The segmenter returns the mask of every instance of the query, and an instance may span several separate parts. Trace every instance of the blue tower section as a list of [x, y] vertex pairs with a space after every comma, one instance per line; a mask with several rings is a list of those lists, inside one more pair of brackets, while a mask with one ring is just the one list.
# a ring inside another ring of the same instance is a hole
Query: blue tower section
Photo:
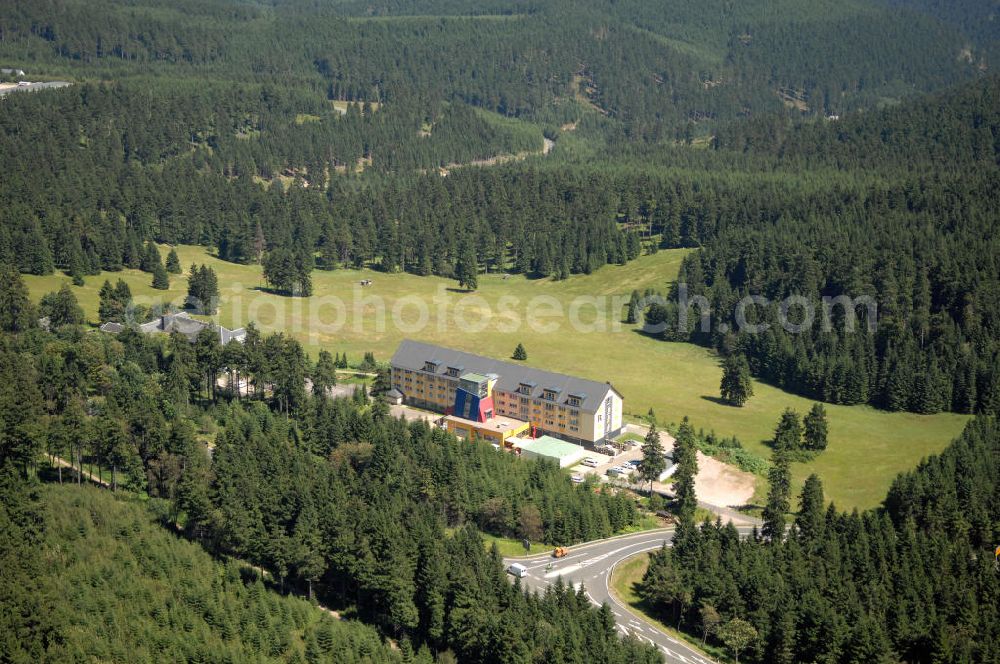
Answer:
[[491, 392], [492, 386], [495, 382], [495, 377], [483, 376], [476, 374], [467, 374], [462, 376], [459, 385], [456, 390], [454, 406], [452, 414], [458, 417], [478, 422], [485, 422], [493, 416], [494, 408]]

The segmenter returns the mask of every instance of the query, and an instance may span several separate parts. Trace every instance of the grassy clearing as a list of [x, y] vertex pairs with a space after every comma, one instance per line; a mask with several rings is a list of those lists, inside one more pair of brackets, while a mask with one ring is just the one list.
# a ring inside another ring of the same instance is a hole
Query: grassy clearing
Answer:
[[[320, 349], [349, 354], [350, 361], [359, 361], [365, 351], [373, 351], [380, 362], [388, 359], [402, 339], [408, 337], [506, 359], [520, 341], [528, 351], [527, 365], [613, 382], [624, 396], [626, 412], [644, 416], [651, 406], [661, 421], [678, 421], [687, 414], [695, 425], [723, 436], [737, 436], [748, 450], [767, 458], [771, 452], [765, 443], [786, 406], [805, 414], [812, 402], [756, 381], [754, 397], [741, 409], [717, 402], [721, 370], [716, 355], [709, 350], [684, 343], [668, 343], [646, 337], [619, 320], [631, 289], [664, 288], [676, 275], [686, 250], [671, 250], [561, 281], [481, 274], [479, 290], [473, 294], [457, 291], [455, 280], [360, 270], [314, 271], [314, 297], [305, 299], [281, 297], [257, 290], [263, 284], [259, 266], [236, 265], [220, 261], [199, 247], [184, 246], [176, 248], [185, 270], [192, 262], [205, 263], [216, 269], [223, 294], [217, 323], [236, 328], [253, 319], [263, 330], [284, 331], [299, 339], [314, 358]], [[924, 415], [882, 412], [867, 406], [828, 406], [829, 448], [811, 462], [794, 465], [795, 480], [800, 484], [811, 471], [821, 475], [828, 495], [841, 508], [877, 506], [896, 474], [912, 468], [923, 456], [939, 452], [959, 433], [968, 417], [954, 414]], [[160, 301], [181, 302], [188, 286], [185, 275], [172, 275], [169, 291], [153, 291], [150, 275], [132, 270], [88, 278], [85, 286], [73, 289], [90, 319], [96, 320], [99, 288], [105, 277], [125, 279], [140, 305]], [[59, 273], [44, 277], [24, 276], [34, 300], [70, 279]], [[373, 279], [371, 287], [360, 287], [360, 279]]]
[[636, 26], [627, 26], [636, 33], [647, 37], [661, 44], [682, 54], [693, 57], [709, 65], [721, 65], [725, 58], [725, 49], [712, 48], [701, 42], [694, 42], [671, 37]]
[[[335, 100], [330, 100], [331, 106], [338, 112], [342, 114], [346, 114], [350, 106], [355, 106], [362, 107], [365, 102], [357, 101]], [[369, 102], [369, 106], [373, 112], [378, 110], [382, 107], [382, 102]]]
[[620, 563], [615, 567], [609, 584], [612, 594], [620, 601], [664, 632], [683, 641], [707, 654], [711, 658], [718, 660], [728, 661], [724, 652], [720, 649], [711, 645], [702, 646], [700, 642], [693, 640], [687, 635], [649, 616], [645, 611], [645, 605], [637, 593], [638, 587], [641, 582], [649, 563], [649, 553], [643, 553], [628, 559]]
[[520, 539], [500, 537], [486, 533], [481, 534], [488, 550], [495, 543], [502, 557], [513, 557], [529, 555], [535, 555], [546, 552], [551, 552], [553, 547], [540, 542], [532, 542], [530, 551], [526, 551]]
[[665, 523], [651, 513], [642, 513], [638, 521], [635, 525], [627, 527], [618, 534], [626, 534], [656, 529], [665, 527]]

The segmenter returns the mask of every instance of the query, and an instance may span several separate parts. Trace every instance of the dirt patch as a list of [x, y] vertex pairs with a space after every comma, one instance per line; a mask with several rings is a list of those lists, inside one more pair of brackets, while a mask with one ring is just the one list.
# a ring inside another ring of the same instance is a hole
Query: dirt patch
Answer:
[[698, 452], [697, 457], [699, 471], [695, 479], [695, 490], [699, 500], [715, 505], [734, 507], [742, 506], [750, 502], [755, 490], [755, 476]]
[[[699, 451], [697, 453], [698, 473], [695, 479], [695, 491], [699, 501], [715, 506], [736, 508], [750, 503], [755, 491], [756, 477], [752, 474], [708, 456]], [[672, 450], [676, 441], [668, 432], [660, 431], [660, 442], [666, 452]], [[644, 437], [649, 430], [645, 425], [627, 424], [625, 428], [627, 432]], [[654, 482], [654, 488], [658, 490], [669, 490], [673, 481], [669, 479], [664, 483]], [[634, 458], [642, 458], [641, 449], [636, 446]]]
[[[514, 154], [502, 154], [487, 158], [477, 159], [463, 163], [457, 163], [453, 162], [437, 169], [438, 174], [442, 176], [447, 176], [452, 170], [471, 166], [478, 167], [487, 167], [517, 161], [521, 161], [533, 155], [546, 155], [552, 150], [555, 145], [554, 141], [547, 138], [543, 138], [543, 146], [541, 152], [529, 151], [524, 151]], [[419, 173], [423, 174], [427, 171], [422, 169]]]
[[786, 107], [793, 108], [801, 112], [808, 112], [810, 108], [807, 102], [806, 96], [804, 91], [790, 88], [779, 88], [776, 92], [777, 96], [782, 100]]
[[599, 106], [594, 100], [598, 96], [598, 91], [591, 77], [580, 72], [573, 76], [571, 81], [574, 97], [578, 102], [584, 106], [592, 109], [603, 115], [608, 116], [609, 114], [607, 110]]

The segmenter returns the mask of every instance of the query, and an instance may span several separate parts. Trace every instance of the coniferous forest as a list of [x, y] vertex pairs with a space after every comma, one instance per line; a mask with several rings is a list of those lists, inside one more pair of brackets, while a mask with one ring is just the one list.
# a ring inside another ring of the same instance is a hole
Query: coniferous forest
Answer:
[[[667, 336], [747, 354], [754, 375], [810, 398], [920, 412], [994, 412], [1000, 402], [996, 279], [997, 81], [988, 68], [998, 35], [973, 27], [989, 8], [972, 0], [947, 13], [926, 2], [860, 3], [711, 3], [665, 15], [638, 2], [472, 4], [460, 0], [411, 3], [184, 2], [155, 12], [149, 3], [54, 1], [15, 4], [2, 20], [0, 55], [44, 76], [75, 79], [75, 85], [41, 95], [7, 95], [0, 121], [1, 260], [35, 275], [60, 270], [79, 280], [101, 271], [140, 266], [145, 241], [204, 244], [234, 262], [260, 262], [271, 251], [293, 255], [295, 279], [280, 279], [277, 291], [303, 294], [310, 270], [346, 266], [453, 276], [467, 246], [481, 269], [559, 278], [629, 261], [646, 247], [698, 247], [682, 273], [690, 293], [707, 296], [715, 313], [711, 331], [671, 329]], [[733, 304], [744, 295], [877, 297], [877, 333], [844, 334], [844, 318], [805, 334], [734, 335]]]
[[740, 538], [734, 527], [711, 523], [681, 528], [672, 546], [654, 554], [642, 584], [642, 595], [668, 623], [684, 626], [692, 633], [725, 642], [725, 623], [745, 619], [759, 635], [742, 657], [746, 662], [997, 662], [1000, 622], [996, 601], [1000, 588], [994, 549], [999, 535], [995, 509], [999, 484], [997, 459], [1000, 454], [1000, 431], [995, 418], [975, 419], [948, 449], [895, 480], [885, 500], [884, 509], [847, 514], [824, 502], [821, 480], [812, 475], [801, 489], [796, 519], [785, 539]]
[[[748, 662], [996, 663], [1000, 649], [997, 566], [1000, 417], [1000, 33], [995, 0], [710, 0], [668, 3], [626, 0], [11, 0], [0, 15], [0, 661], [660, 662], [660, 650], [621, 633], [611, 606], [594, 607], [584, 590], [556, 582], [537, 595], [507, 576], [495, 538], [564, 546], [612, 536], [644, 526], [634, 495], [595, 481], [574, 482], [554, 464], [518, 459], [400, 418], [363, 386], [345, 399], [328, 394], [348, 360], [324, 351], [314, 365], [297, 339], [248, 326], [245, 343], [221, 344], [211, 325], [197, 339], [90, 329], [73, 288], [98, 279], [100, 321], [124, 321], [133, 295], [118, 271], [141, 268], [161, 291], [184, 278], [195, 314], [211, 314], [221, 290], [215, 271], [156, 245], [199, 244], [226, 262], [259, 265], [270, 293], [308, 298], [314, 270], [367, 269], [453, 278], [472, 291], [483, 271], [562, 280], [665, 249], [686, 249], [678, 280], [629, 303], [626, 319], [661, 341], [694, 343], [717, 350], [734, 378], [723, 387], [732, 408], [754, 407], [750, 375], [813, 401], [923, 414], [951, 411], [976, 417], [946, 451], [896, 479], [880, 508], [846, 515], [825, 501], [820, 476], [793, 488], [788, 457], [778, 444], [770, 469], [763, 529], [747, 537], [720, 523], [695, 524], [694, 445], [686, 452], [675, 546], [655, 552], [638, 591], [646, 608], [695, 640]], [[24, 276], [62, 274], [68, 283], [32, 302]], [[654, 429], [643, 466], [650, 486], [664, 463]], [[788, 297], [812, 306], [820, 320], [792, 333], [803, 307], [781, 308]], [[387, 377], [370, 353], [361, 367], [384, 389]], [[38, 92], [20, 90], [18, 80], [69, 84]]]
[[[69, 656], [131, 661], [130, 639], [149, 634], [145, 659], [202, 657], [220, 648], [237, 662], [262, 657], [283, 660], [345, 661], [336, 654], [396, 662], [371, 629], [331, 623], [306, 604], [277, 597], [291, 591], [342, 608], [401, 644], [418, 661], [431, 661], [431, 653], [451, 652], [462, 661], [559, 661], [656, 662], [656, 650], [620, 640], [608, 608], [596, 611], [582, 593], [560, 586], [541, 597], [524, 594], [506, 580], [500, 557], [485, 548], [480, 531], [561, 545], [608, 536], [636, 523], [636, 504], [621, 493], [572, 484], [554, 464], [521, 461], [484, 445], [469, 445], [440, 430], [391, 418], [385, 405], [359, 389], [351, 400], [306, 393], [304, 379], [315, 371], [297, 342], [281, 335], [263, 336], [251, 328], [246, 344], [220, 345], [211, 330], [192, 345], [184, 336], [148, 337], [127, 330], [118, 338], [67, 325], [54, 334], [35, 328], [12, 334], [17, 323], [30, 325], [35, 315], [15, 279], [2, 296], [5, 329], [0, 350], [0, 400], [4, 578], [4, 655], [14, 661], [62, 661]], [[148, 496], [148, 506], [120, 503], [73, 485], [94, 479], [116, 492]], [[215, 389], [224, 368], [250, 380], [250, 393], [238, 400]], [[180, 535], [228, 563], [223, 566], [176, 539]], [[39, 486], [33, 478], [39, 468], [52, 486]], [[46, 469], [45, 456], [66, 461]], [[261, 568], [273, 593], [261, 585]], [[61, 600], [70, 588], [70, 606]]]

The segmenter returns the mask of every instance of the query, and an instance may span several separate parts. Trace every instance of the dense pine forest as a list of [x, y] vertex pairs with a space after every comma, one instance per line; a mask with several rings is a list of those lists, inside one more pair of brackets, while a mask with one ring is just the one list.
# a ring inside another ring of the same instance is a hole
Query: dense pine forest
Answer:
[[[28, 486], [9, 472], [3, 477], [1, 509], [4, 541], [5, 590], [23, 584], [17, 596], [4, 596], [5, 607], [19, 613], [5, 611], [4, 654], [7, 661], [71, 661], [88, 660], [145, 662], [178, 661], [427, 662], [429, 657], [393, 651], [370, 626], [336, 620], [306, 601], [269, 590], [257, 572], [237, 561], [219, 562], [197, 545], [183, 540], [162, 527], [151, 512], [137, 502], [116, 500], [111, 494], [87, 487]], [[45, 551], [58, 551], [58, 556], [45, 556]]]
[[[100, 279], [100, 320], [120, 320], [133, 295], [112, 273], [138, 267], [162, 290], [189, 267], [153, 243], [202, 245], [226, 262], [259, 265], [277, 297], [309, 297], [311, 271], [358, 268], [455, 278], [474, 291], [478, 271], [562, 280], [664, 249], [688, 248], [678, 279], [622, 313], [656, 339], [711, 346], [748, 386], [749, 374], [811, 400], [919, 413], [953, 412], [977, 415], [947, 451], [897, 479], [880, 509], [846, 515], [824, 501], [821, 478], [809, 478], [786, 537], [783, 509], [769, 509], [765, 534], [745, 539], [720, 524], [693, 525], [693, 478], [674, 548], [655, 553], [641, 590], [646, 606], [670, 624], [754, 662], [991, 662], [1000, 650], [996, 565], [1000, 391], [1000, 186], [1000, 27], [995, 0], [709, 0], [669, 4], [632, 0], [12, 0], [0, 16], [0, 474], [0, 661], [59, 661], [660, 662], [657, 650], [620, 636], [609, 606], [594, 608], [582, 590], [557, 584], [541, 596], [521, 592], [482, 535], [566, 545], [629, 531], [641, 522], [634, 499], [604, 484], [574, 484], [553, 464], [521, 461], [400, 418], [362, 389], [346, 400], [326, 393], [335, 378], [328, 352], [315, 365], [296, 339], [248, 327], [246, 343], [221, 345], [212, 326], [196, 339], [89, 330], [73, 289]], [[820, 319], [800, 333], [783, 329], [780, 302], [791, 295], [814, 306]], [[188, 294], [204, 302], [220, 291], [214, 271], [194, 265]], [[68, 283], [32, 303], [21, 276], [58, 274]], [[778, 456], [768, 471], [777, 507], [790, 500], [787, 464]], [[741, 332], [736, 303], [748, 297], [768, 298], [748, 316], [764, 332]], [[878, 307], [835, 307], [825, 326], [822, 298], [871, 298]], [[15, 81], [68, 81], [59, 89], [19, 92]], [[684, 299], [697, 301], [681, 326]]]
[[673, 548], [654, 553], [642, 585], [643, 596], [668, 623], [682, 626], [696, 635], [726, 641], [728, 634], [720, 627], [733, 619], [750, 623], [757, 636], [740, 657], [747, 662], [997, 662], [1000, 620], [996, 603], [1000, 585], [994, 551], [999, 534], [996, 513], [1000, 481], [996, 460], [1000, 454], [1000, 429], [994, 417], [974, 420], [946, 451], [896, 479], [886, 498], [884, 509], [848, 514], [825, 508], [821, 481], [813, 475], [803, 486], [796, 518], [786, 538], [741, 540], [733, 527], [709, 523], [680, 529]]
[[[872, 403], [890, 410], [996, 412], [1000, 404], [1000, 321], [995, 317], [1000, 301], [998, 284], [1000, 245], [995, 231], [1000, 128], [999, 83], [995, 77], [907, 107], [846, 119], [835, 124], [779, 128], [752, 124], [717, 137], [720, 153], [734, 148], [771, 153], [780, 164], [849, 166], [878, 172], [882, 177], [860, 191], [840, 191], [824, 202], [786, 205], [776, 214], [746, 218], [720, 226], [686, 262], [680, 280], [694, 293], [707, 296], [716, 312], [726, 312], [710, 333], [668, 331], [668, 338], [686, 338], [746, 353], [755, 374], [795, 392], [836, 403]], [[765, 334], [728, 336], [718, 330], [721, 323], [735, 329], [734, 302], [752, 293], [774, 298], [800, 294], [820, 308], [820, 297], [870, 296], [878, 303], [878, 327], [872, 334], [865, 319], [850, 334], [840, 311], [828, 331], [814, 325], [803, 333], [786, 333], [777, 322], [777, 305], [761, 313], [772, 324]], [[910, 172], [892, 177], [896, 164]]]
[[[620, 640], [608, 608], [598, 611], [575, 589], [558, 587], [541, 597], [526, 595], [506, 580], [499, 555], [486, 549], [479, 531], [560, 545], [608, 536], [637, 522], [635, 501], [612, 490], [572, 484], [554, 464], [521, 461], [484, 445], [471, 445], [423, 422], [410, 424], [390, 417], [384, 402], [370, 401], [361, 387], [353, 400], [306, 392], [307, 376], [324, 386], [322, 366], [312, 366], [297, 342], [279, 334], [264, 336], [251, 329], [246, 343], [221, 346], [210, 328], [192, 345], [184, 336], [148, 337], [129, 331], [116, 338], [65, 324], [55, 334], [33, 327], [36, 316], [15, 272], [0, 299], [4, 333], [0, 340], [0, 466], [3, 470], [5, 539], [5, 601], [24, 610], [4, 613], [12, 637], [3, 647], [18, 661], [60, 660], [66, 652], [122, 660], [129, 633], [157, 634], [150, 646], [161, 655], [200, 652], [218, 642], [238, 660], [260, 648], [275, 658], [301, 658], [322, 662], [332, 643], [344, 639], [348, 652], [394, 661], [366, 630], [334, 627], [307, 615], [306, 605], [277, 600], [232, 565], [219, 570], [165, 533], [180, 533], [210, 552], [265, 569], [278, 593], [294, 592], [346, 610], [417, 653], [453, 653], [462, 661], [658, 661], [654, 650]], [[88, 482], [90, 472], [114, 491], [149, 496], [149, 512], [89, 494], [84, 496], [31, 484], [38, 468], [52, 484]], [[87, 618], [48, 613], [58, 588], [76, 585], [80, 574], [99, 590], [72, 599]], [[149, 591], [116, 586], [117, 564], [134, 566], [149, 578]], [[73, 564], [57, 572], [44, 568], [37, 550], [71, 547]], [[252, 385], [241, 399], [217, 389], [218, 379], [234, 371]], [[98, 630], [93, 644], [75, 644], [88, 621], [119, 625], [120, 629]], [[168, 582], [181, 595], [171, 599], [154, 580], [191, 574]], [[127, 618], [127, 602], [142, 602], [141, 622]], [[189, 638], [178, 640], [159, 630], [180, 625]], [[102, 597], [126, 603], [101, 614]], [[250, 604], [242, 618], [231, 604], [241, 597]], [[44, 455], [68, 461], [45, 471]], [[115, 543], [110, 551], [99, 543], [104, 536]], [[152, 593], [159, 605], [141, 600]], [[154, 521], [167, 532], [153, 532]]]
[[[561, 278], [634, 259], [645, 247], [700, 247], [682, 271], [690, 293], [707, 296], [714, 310], [712, 331], [670, 329], [666, 336], [747, 354], [753, 374], [791, 391], [835, 403], [867, 403], [894, 410], [988, 412], [1000, 404], [996, 279], [997, 79], [988, 72], [998, 35], [974, 25], [989, 14], [988, 4], [969, 0], [953, 13], [927, 2], [845, 3], [712, 3], [665, 14], [637, 2], [402, 3], [208, 2], [154, 9], [150, 3], [16, 2], [0, 23], [0, 56], [41, 76], [72, 78], [76, 85], [44, 94], [7, 96], [0, 122], [1, 203], [0, 260], [36, 275], [61, 270], [78, 280], [101, 271], [140, 266], [145, 241], [210, 245], [226, 260], [259, 263], [267, 252], [290, 252], [299, 273], [345, 266], [448, 276], [471, 254], [480, 269]], [[733, 335], [733, 303], [750, 294], [773, 298], [873, 295], [880, 304], [877, 333], [844, 334], [841, 324], [800, 334]], [[554, 148], [543, 157], [543, 134]]]

